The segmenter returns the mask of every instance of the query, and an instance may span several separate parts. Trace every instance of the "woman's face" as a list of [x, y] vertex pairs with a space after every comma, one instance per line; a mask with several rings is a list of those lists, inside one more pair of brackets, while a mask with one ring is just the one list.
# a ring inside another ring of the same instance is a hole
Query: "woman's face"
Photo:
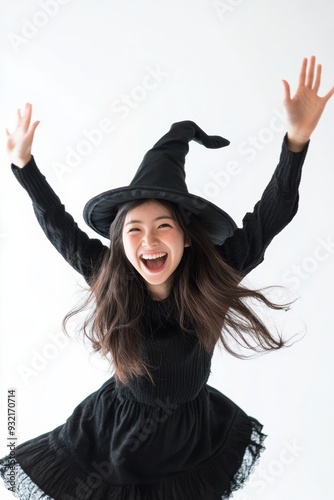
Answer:
[[146, 281], [149, 289], [155, 299], [163, 299], [168, 296], [170, 288], [170, 281], [169, 279], [178, 266], [183, 256], [184, 248], [190, 246], [185, 241], [184, 234], [176, 220], [169, 209], [157, 201], [150, 200], [135, 208], [128, 212], [125, 219], [122, 233], [122, 237], [125, 254], [129, 261]]

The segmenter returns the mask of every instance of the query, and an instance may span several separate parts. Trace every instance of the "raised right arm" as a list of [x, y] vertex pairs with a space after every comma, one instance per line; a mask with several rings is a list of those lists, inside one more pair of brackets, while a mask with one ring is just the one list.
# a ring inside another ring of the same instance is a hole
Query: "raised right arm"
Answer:
[[36, 217], [41, 227], [48, 239], [69, 264], [84, 277], [88, 284], [95, 270], [97, 270], [104, 255], [109, 249], [98, 239], [89, 238], [87, 234], [79, 228], [73, 218], [65, 209], [65, 207], [39, 170], [36, 164], [33, 155], [30, 160], [23, 168], [19, 168], [12, 163], [12, 170], [16, 178], [21, 185], [27, 192], [31, 199]]
[[7, 129], [7, 147], [9, 156], [12, 162], [12, 170], [18, 181], [27, 192], [31, 199], [36, 217], [46, 236], [69, 264], [85, 278], [88, 283], [99, 266], [103, 257], [109, 250], [99, 239], [91, 239], [82, 229], [81, 231], [71, 215], [67, 213], [64, 206], [45, 178], [39, 170], [31, 153], [31, 148], [35, 129], [39, 122], [30, 123], [32, 107], [27, 103], [24, 113], [18, 112], [18, 121], [15, 131], [11, 134]]

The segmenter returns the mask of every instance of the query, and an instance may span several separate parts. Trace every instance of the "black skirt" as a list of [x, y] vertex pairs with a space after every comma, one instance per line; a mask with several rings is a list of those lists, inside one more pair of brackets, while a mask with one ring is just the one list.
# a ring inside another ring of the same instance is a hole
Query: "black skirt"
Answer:
[[[266, 436], [262, 432], [262, 425], [255, 419], [246, 415], [238, 406], [216, 389], [206, 384], [195, 399], [177, 405], [167, 399], [156, 401], [156, 405], [147, 405], [120, 396], [113, 376], [100, 389], [89, 396], [76, 408], [66, 423], [49, 432], [19, 445], [16, 449], [15, 458], [7, 456], [0, 460], [0, 472], [7, 486], [19, 499], [30, 500], [54, 499], [61, 500], [213, 500], [229, 498], [232, 492], [243, 486], [264, 447], [263, 442]], [[13, 478], [13, 469], [17, 476], [10, 482], [9, 478]]]

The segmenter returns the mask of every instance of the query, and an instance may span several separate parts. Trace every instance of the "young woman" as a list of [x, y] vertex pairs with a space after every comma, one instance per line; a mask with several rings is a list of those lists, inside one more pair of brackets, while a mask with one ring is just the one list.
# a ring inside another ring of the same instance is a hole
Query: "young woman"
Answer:
[[227, 350], [237, 356], [243, 356], [234, 346], [241, 346], [256, 351], [278, 349], [284, 345], [283, 339], [274, 337], [251, 310], [246, 299], [254, 299], [271, 308], [282, 308], [268, 300], [261, 292], [249, 290], [240, 284], [241, 280], [262, 261], [268, 244], [296, 214], [298, 203], [298, 187], [310, 137], [334, 88], [323, 97], [318, 96], [322, 69], [313, 58], [303, 60], [297, 93], [291, 100], [289, 85], [284, 81], [286, 107], [289, 123], [278, 165], [268, 186], [253, 211], [245, 216], [242, 228], [238, 228], [228, 214], [210, 202], [189, 193], [185, 181], [184, 161], [192, 138], [210, 149], [228, 145], [228, 141], [218, 136], [209, 136], [192, 121], [175, 123], [145, 156], [129, 186], [107, 191], [95, 197], [86, 204], [84, 215], [87, 224], [99, 234], [110, 239], [110, 248], [103, 245], [99, 239], [91, 239], [79, 229], [37, 167], [31, 152], [34, 133], [39, 122], [31, 123], [32, 106], [27, 104], [23, 114], [19, 111], [17, 127], [13, 133], [7, 132], [9, 153], [14, 174], [31, 198], [36, 216], [47, 237], [66, 260], [83, 275], [89, 286], [87, 301], [65, 319], [92, 305], [82, 329], [96, 348], [109, 359], [116, 372], [101, 388], [78, 405], [66, 423], [47, 433], [19, 445], [15, 453], [0, 460], [0, 471], [7, 487], [22, 499], [205, 500], [227, 498], [244, 483], [263, 448], [262, 425], [225, 396], [207, 384], [214, 347], [220, 339]]

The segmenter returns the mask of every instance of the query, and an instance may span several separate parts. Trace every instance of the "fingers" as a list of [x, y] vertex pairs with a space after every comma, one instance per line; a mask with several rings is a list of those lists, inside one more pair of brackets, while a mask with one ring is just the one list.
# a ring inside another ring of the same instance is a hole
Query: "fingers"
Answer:
[[[32, 111], [32, 104], [28, 103], [27, 102], [24, 109], [21, 113], [21, 109], [17, 109], [17, 118], [16, 129], [23, 127], [24, 131], [27, 132], [29, 128], [31, 119]], [[6, 132], [7, 136], [12, 135], [6, 127]], [[34, 124], [34, 130], [38, 124], [40, 122], [37, 122], [37, 124]]]
[[32, 111], [32, 105], [29, 103], [27, 103], [25, 107], [25, 111], [21, 121], [21, 125], [22, 124], [25, 131], [26, 132], [29, 128], [30, 123], [31, 119]]
[[307, 58], [304, 58], [302, 64], [299, 76], [299, 86], [305, 86], [306, 78], [307, 60], [308, 62]]
[[[318, 94], [321, 83], [322, 71], [322, 65], [320, 64], [316, 65], [316, 56], [311, 56], [308, 68], [308, 59], [306, 58], [303, 59], [302, 65], [299, 77], [299, 87], [306, 87], [313, 91], [316, 94]], [[326, 102], [331, 98], [334, 93], [334, 87], [322, 98]]]
[[[315, 56], [312, 56], [310, 59], [310, 64], [307, 72], [305, 84], [308, 88], [312, 89], [313, 85], [314, 76], [315, 62]], [[307, 62], [307, 59], [306, 60]]]
[[321, 81], [322, 67], [319, 63], [317, 67], [316, 78], [314, 84], [313, 90], [317, 93], [318, 93], [320, 86]]
[[300, 73], [299, 78], [299, 87], [307, 87], [313, 90], [317, 93], [320, 87], [321, 80], [322, 66], [318, 64], [315, 73], [316, 57], [312, 55], [309, 62], [307, 58], [303, 59]]
[[16, 128], [18, 128], [20, 126], [22, 118], [20, 109], [17, 109], [17, 117]]
[[29, 130], [29, 134], [33, 137], [36, 129], [40, 122], [41, 121], [37, 121], [35, 122], [31, 125]]
[[[314, 81], [314, 76], [315, 64], [316, 60], [315, 56], [312, 56], [310, 62], [310, 67], [307, 75], [306, 82], [306, 86], [313, 90], [317, 95], [319, 90], [321, 82], [322, 70], [322, 65], [318, 63], [316, 70], [315, 80]], [[334, 87], [322, 98], [325, 103], [331, 98], [334, 93]]]
[[4, 129], [7, 137], [8, 138], [15, 135], [14, 134], [20, 130], [21, 132], [23, 131], [26, 136], [33, 138], [36, 128], [39, 125], [40, 121], [37, 121], [31, 124], [32, 106], [30, 103], [27, 103], [23, 111], [17, 108], [17, 121], [16, 128], [14, 132], [10, 132], [8, 128]]
[[332, 88], [323, 98], [324, 102], [327, 103], [327, 102], [332, 96], [333, 94], [334, 96], [334, 87], [332, 87]]
[[286, 80], [282, 80], [282, 81], [284, 88], [284, 101], [289, 101], [291, 99], [290, 92], [290, 88], [289, 84]]

